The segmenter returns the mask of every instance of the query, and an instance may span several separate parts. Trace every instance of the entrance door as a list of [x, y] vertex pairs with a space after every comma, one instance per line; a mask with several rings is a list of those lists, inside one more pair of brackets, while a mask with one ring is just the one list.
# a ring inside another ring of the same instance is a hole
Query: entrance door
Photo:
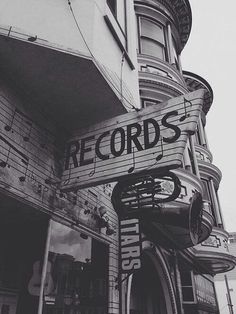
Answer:
[[130, 314], [167, 314], [165, 303], [165, 298], [161, 284], [160, 279], [158, 276], [157, 271], [154, 266], [152, 262], [148, 256], [144, 255], [143, 257], [141, 269], [136, 273], [133, 276], [131, 289], [130, 304]]

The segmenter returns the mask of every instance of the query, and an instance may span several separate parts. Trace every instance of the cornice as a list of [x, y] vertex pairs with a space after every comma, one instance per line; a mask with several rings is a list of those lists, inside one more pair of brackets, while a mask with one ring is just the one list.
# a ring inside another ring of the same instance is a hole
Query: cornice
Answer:
[[194, 73], [186, 71], [183, 71], [183, 75], [186, 83], [190, 92], [203, 88], [206, 91], [204, 97], [203, 111], [206, 115], [209, 110], [212, 104], [214, 95], [213, 96], [213, 91], [210, 85], [205, 79], [198, 75]]
[[198, 164], [200, 173], [203, 178], [212, 178], [214, 183], [214, 187], [215, 186], [217, 190], [218, 189], [222, 176], [220, 169], [213, 164], [208, 162], [198, 160]]
[[[139, 77], [140, 90], [141, 88], [141, 91], [143, 87], [149, 86], [149, 87], [154, 89], [161, 90], [168, 92], [170, 95], [170, 96], [177, 97], [182, 95], [186, 93], [187, 92], [186, 89], [183, 88], [183, 86], [172, 80], [170, 80], [166, 79], [166, 82], [163, 82], [164, 80], [162, 76], [159, 76], [160, 80], [159, 82], [157, 79], [158, 75], [149, 75], [150, 78], [153, 77], [153, 79], [148, 79], [146, 74], [146, 78], [142, 77], [143, 78]], [[170, 92], [171, 90], [173, 93], [171, 96]]]

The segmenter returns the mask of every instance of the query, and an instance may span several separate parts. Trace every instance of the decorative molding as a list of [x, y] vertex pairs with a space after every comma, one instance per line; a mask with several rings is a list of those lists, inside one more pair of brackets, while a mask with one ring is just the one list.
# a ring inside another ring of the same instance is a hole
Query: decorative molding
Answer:
[[201, 243], [201, 246], [212, 247], [218, 248], [219, 247], [222, 245], [221, 242], [221, 240], [215, 235], [210, 235], [206, 240]]

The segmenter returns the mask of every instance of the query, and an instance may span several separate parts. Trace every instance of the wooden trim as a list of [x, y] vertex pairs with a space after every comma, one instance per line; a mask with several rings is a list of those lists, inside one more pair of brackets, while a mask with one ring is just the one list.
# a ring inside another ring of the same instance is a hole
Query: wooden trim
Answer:
[[125, 58], [131, 69], [134, 70], [135, 68], [126, 50], [126, 49], [122, 43], [113, 26], [108, 16], [106, 15], [105, 14], [104, 19], [105, 21], [114, 38], [120, 49], [122, 53], [124, 53]]
[[128, 50], [128, 38], [127, 23], [127, 0], [124, 0], [124, 13], [125, 17], [124, 15], [125, 22], [124, 20], [125, 24], [125, 29], [126, 43], [126, 50]]

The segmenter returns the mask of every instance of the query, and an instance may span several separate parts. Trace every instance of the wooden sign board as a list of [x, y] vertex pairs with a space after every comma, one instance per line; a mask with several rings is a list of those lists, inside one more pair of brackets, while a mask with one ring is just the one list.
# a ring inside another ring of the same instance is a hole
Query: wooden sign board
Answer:
[[130, 274], [137, 270], [141, 268], [141, 254], [142, 250], [141, 233], [140, 228], [139, 219], [134, 218], [130, 219], [121, 218], [119, 221], [119, 249], [120, 247], [119, 256], [120, 274]]
[[160, 104], [147, 107], [138, 111], [127, 113], [94, 125], [88, 128], [81, 130], [71, 138], [67, 145], [64, 161], [64, 171], [62, 177], [61, 190], [68, 190], [86, 187], [119, 180], [119, 179], [142, 173], [147, 174], [158, 168], [174, 169], [181, 166], [183, 154], [186, 144], [188, 134], [195, 132], [197, 123], [202, 107], [204, 95], [204, 90], [200, 89]]

